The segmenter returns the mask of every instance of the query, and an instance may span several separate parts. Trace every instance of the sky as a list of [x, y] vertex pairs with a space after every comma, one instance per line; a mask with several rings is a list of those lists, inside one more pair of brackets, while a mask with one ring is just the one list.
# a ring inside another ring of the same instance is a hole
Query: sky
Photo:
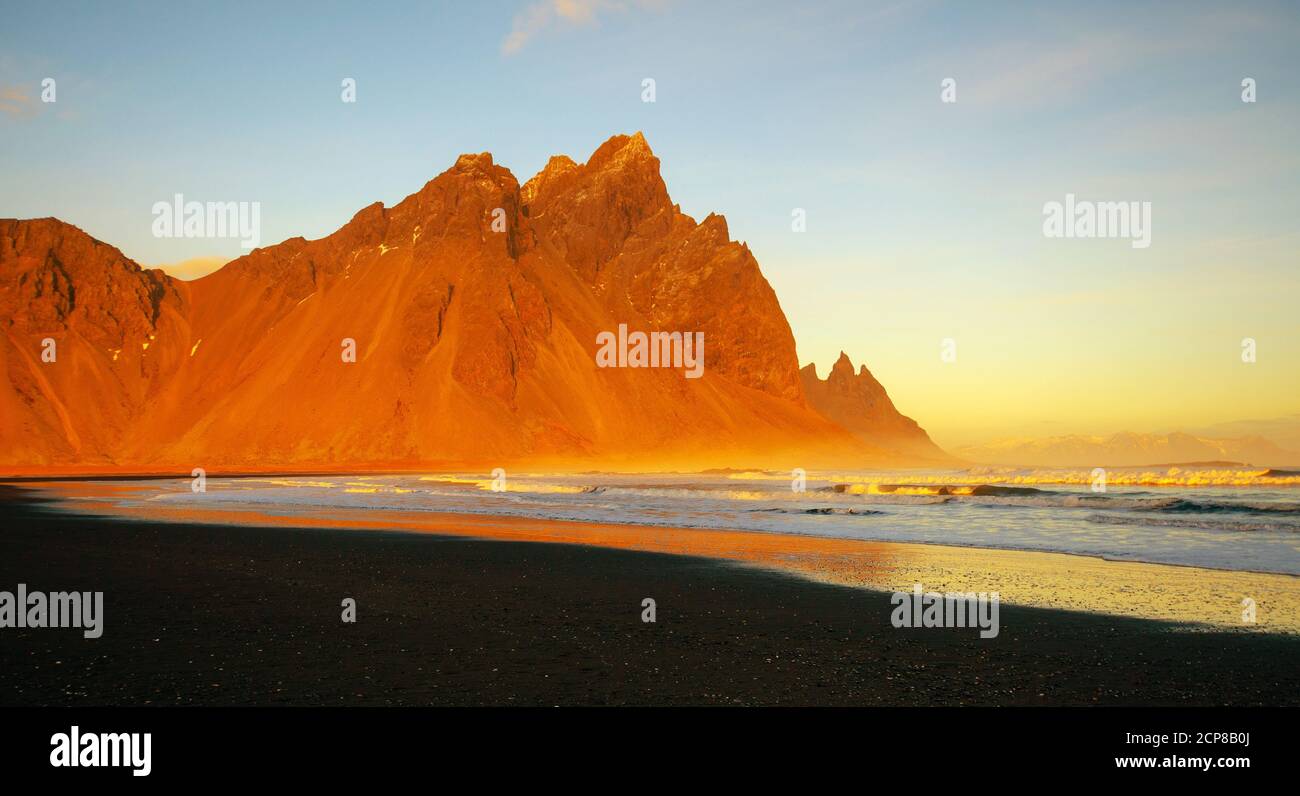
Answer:
[[[152, 206], [179, 193], [192, 200], [260, 202], [263, 243], [329, 234], [374, 200], [395, 204], [468, 152], [490, 151], [523, 182], [559, 152], [583, 161], [608, 136], [642, 130], [661, 162], [669, 193], [688, 215], [724, 214], [733, 238], [748, 243], [780, 299], [796, 338], [801, 365], [814, 361], [823, 376], [842, 350], [876, 374], [898, 406], [947, 447], [1017, 436], [1246, 428], [1300, 415], [1300, 7], [1293, 3], [803, 3], [562, 0], [466, 3], [31, 3], [0, 0], [0, 217], [60, 217], [147, 265], [189, 276], [242, 253], [236, 240], [154, 238]], [[1044, 206], [1070, 195], [1087, 202], [1150, 202], [1150, 246], [1135, 249], [1129, 239], [1051, 238], [1043, 233]], [[342, 79], [356, 80], [356, 103], [341, 102]], [[46, 77], [56, 79], [56, 102], [41, 102]], [[1244, 338], [1255, 340], [1255, 362], [1242, 362]], [[655, 80], [655, 102], [642, 101], [646, 78]], [[1255, 102], [1242, 102], [1246, 78], [1254, 80]], [[805, 211], [806, 229], [791, 228], [795, 208]]]

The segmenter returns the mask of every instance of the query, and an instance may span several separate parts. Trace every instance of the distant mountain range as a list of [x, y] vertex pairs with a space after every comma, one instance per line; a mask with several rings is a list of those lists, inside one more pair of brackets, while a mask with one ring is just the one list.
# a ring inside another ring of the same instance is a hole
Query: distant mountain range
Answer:
[[[641, 134], [611, 137], [582, 164], [559, 155], [523, 186], [487, 153], [465, 156], [394, 208], [372, 203], [336, 232], [316, 241], [297, 238], [260, 248], [191, 283], [139, 266], [120, 251], [57, 219], [0, 220], [0, 368], [0, 466], [9, 471], [72, 470], [485, 467], [515, 463], [592, 468], [758, 465], [779, 468], [905, 464], [948, 460], [916, 423], [900, 414], [865, 367], [855, 376], [845, 356], [823, 383], [810, 366], [800, 372], [789, 324], [748, 246], [731, 240], [723, 217], [690, 218], [671, 202], [653, 153]], [[598, 336], [620, 328], [704, 334], [703, 377], [686, 378], [681, 368], [597, 367]], [[356, 361], [344, 361], [351, 340]]]
[[1074, 466], [1078, 467], [1164, 465], [1183, 463], [1242, 463], [1262, 466], [1293, 465], [1300, 462], [1300, 454], [1280, 447], [1267, 439], [1256, 435], [1233, 438], [1213, 438], [1181, 433], [1160, 434], [1123, 432], [1105, 436], [1068, 435], [1043, 438], [1019, 438], [954, 449], [953, 454], [972, 461], [993, 464], [1037, 466]]

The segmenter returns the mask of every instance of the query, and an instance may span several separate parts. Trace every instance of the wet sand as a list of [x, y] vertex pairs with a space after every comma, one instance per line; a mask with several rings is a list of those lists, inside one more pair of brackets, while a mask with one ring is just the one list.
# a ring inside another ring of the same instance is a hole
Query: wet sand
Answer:
[[[0, 629], [0, 705], [268, 704], [327, 705], [779, 704], [798, 705], [1299, 704], [1300, 638], [1282, 633], [1190, 632], [1156, 621], [1002, 605], [1000, 636], [981, 640], [976, 629], [894, 629], [888, 594], [811, 580], [752, 563], [571, 543], [482, 539], [483, 526], [457, 536], [320, 526], [217, 524], [84, 515], [51, 510], [26, 489], [0, 485], [0, 588], [105, 591], [104, 637], [90, 641], [74, 630]], [[358, 622], [342, 623], [340, 600], [356, 598]], [[657, 623], [640, 621], [645, 596], [657, 600]], [[529, 522], [504, 522], [525, 532]]]

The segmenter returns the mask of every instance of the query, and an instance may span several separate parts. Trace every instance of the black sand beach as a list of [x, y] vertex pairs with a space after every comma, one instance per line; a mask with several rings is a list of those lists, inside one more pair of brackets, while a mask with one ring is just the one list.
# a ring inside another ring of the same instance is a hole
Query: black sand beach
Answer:
[[[78, 629], [0, 629], [0, 705], [1294, 705], [1300, 702], [1300, 638], [1278, 634], [1186, 631], [1163, 623], [1002, 605], [1000, 636], [982, 641], [975, 629], [894, 629], [888, 594], [831, 585], [709, 559], [558, 544], [486, 541], [392, 532], [153, 523], [53, 512], [20, 486], [0, 484], [0, 590], [104, 591], [104, 636], [86, 640]], [[346, 625], [340, 618], [344, 597], [357, 599], [358, 622]], [[644, 597], [657, 600], [657, 623], [640, 621]]]

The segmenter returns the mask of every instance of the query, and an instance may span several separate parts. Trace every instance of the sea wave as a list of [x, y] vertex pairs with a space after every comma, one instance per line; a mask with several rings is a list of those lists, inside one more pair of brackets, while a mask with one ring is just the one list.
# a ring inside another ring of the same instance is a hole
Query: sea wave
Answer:
[[887, 515], [888, 513], [880, 510], [851, 508], [821, 507], [798, 509], [781, 507], [751, 508], [750, 513], [776, 513], [787, 514], [818, 515], [863, 516], [880, 515]]
[[1034, 486], [933, 472], [857, 473], [841, 478], [815, 472], [794, 480], [778, 473], [740, 479], [728, 475], [668, 474], [568, 474], [518, 473], [497, 481], [470, 473], [412, 476], [267, 477], [256, 479], [208, 479], [206, 493], [192, 494], [188, 482], [166, 481], [164, 494], [143, 494], [140, 499], [284, 514], [366, 510], [484, 515], [713, 530], [724, 529], [843, 538], [1053, 551], [1144, 561], [1299, 574], [1300, 495], [1292, 487], [1110, 487], [1095, 493], [1089, 484]]
[[823, 489], [841, 494], [886, 494], [909, 495], [997, 496], [1053, 494], [1050, 490], [1028, 487], [987, 484], [900, 484], [871, 483], [867, 484], [834, 484]]
[[[907, 476], [913, 484], [954, 485], [975, 483], [992, 485], [1031, 486], [1044, 485], [1089, 486], [1098, 480], [1097, 469], [1104, 469], [1106, 483], [1110, 486], [1138, 487], [1145, 486], [1170, 487], [1300, 487], [1300, 470], [1244, 466], [1207, 467], [1174, 465], [1156, 467], [1060, 468], [973, 467], [962, 470], [936, 471], [917, 473]], [[881, 472], [877, 473], [827, 473], [825, 477], [836, 483], [869, 485], [892, 483], [897, 473]], [[761, 480], [769, 476], [730, 476], [745, 480]]]
[[[834, 482], [802, 492], [792, 491], [784, 480], [772, 480], [758, 488], [742, 489], [730, 479], [696, 482], [671, 481], [659, 483], [648, 481], [589, 483], [573, 480], [528, 477], [510, 480], [504, 494], [518, 496], [575, 495], [579, 500], [598, 496], [605, 500], [656, 504], [665, 500], [681, 506], [703, 501], [773, 504], [774, 510], [792, 514], [819, 513], [853, 515], [853, 505], [941, 506], [950, 504], [982, 507], [1101, 510], [1123, 512], [1155, 512], [1173, 514], [1234, 514], [1280, 516], [1300, 515], [1300, 502], [1256, 499], [1257, 492], [1243, 491], [1241, 499], [1179, 495], [1162, 495], [1157, 492], [1120, 488], [1107, 494], [1076, 489], [1050, 489], [1000, 483], [940, 483]], [[426, 482], [428, 496], [450, 495], [466, 487], [483, 491], [491, 490], [493, 482], [481, 479], [420, 479]], [[790, 504], [805, 504], [811, 499], [845, 505], [824, 511]]]
[[1143, 515], [1093, 514], [1086, 517], [1088, 522], [1112, 525], [1138, 525], [1165, 528], [1187, 528], [1200, 530], [1232, 532], [1236, 533], [1261, 532], [1300, 533], [1300, 525], [1294, 523], [1215, 518], [1201, 516], [1169, 517]]

